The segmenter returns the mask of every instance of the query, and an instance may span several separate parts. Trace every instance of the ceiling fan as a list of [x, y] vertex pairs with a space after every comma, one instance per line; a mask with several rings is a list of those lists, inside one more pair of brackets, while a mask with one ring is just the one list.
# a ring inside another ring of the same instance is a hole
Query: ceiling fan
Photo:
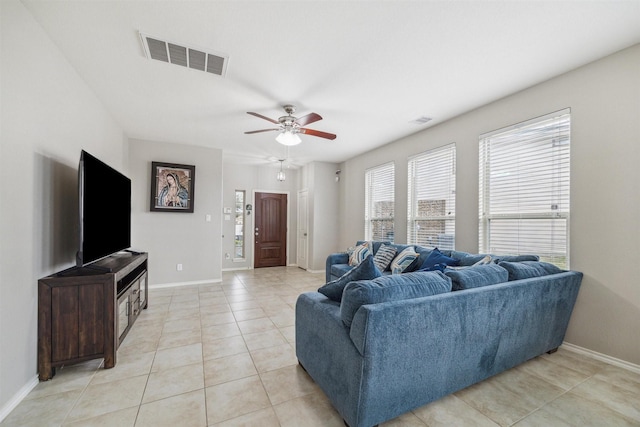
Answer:
[[299, 133], [323, 138], [331, 140], [335, 139], [337, 135], [302, 127], [323, 119], [321, 116], [315, 113], [311, 113], [301, 117], [297, 118], [292, 115], [295, 113], [295, 106], [291, 105], [284, 105], [283, 108], [288, 115], [280, 117], [276, 120], [254, 112], [246, 112], [249, 114], [261, 118], [277, 125], [277, 128], [264, 129], [245, 132], [245, 134], [250, 134], [273, 131], [279, 131], [280, 133], [276, 139], [279, 143], [285, 145], [295, 145], [301, 142]]

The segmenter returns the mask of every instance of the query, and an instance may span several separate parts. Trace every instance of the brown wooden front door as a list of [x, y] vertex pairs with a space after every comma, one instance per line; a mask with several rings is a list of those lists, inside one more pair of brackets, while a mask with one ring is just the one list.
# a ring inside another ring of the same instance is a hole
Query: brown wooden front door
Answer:
[[255, 198], [255, 206], [254, 213], [255, 217], [254, 244], [254, 268], [264, 267], [285, 266], [286, 262], [287, 213], [287, 194], [263, 193], [256, 193]]

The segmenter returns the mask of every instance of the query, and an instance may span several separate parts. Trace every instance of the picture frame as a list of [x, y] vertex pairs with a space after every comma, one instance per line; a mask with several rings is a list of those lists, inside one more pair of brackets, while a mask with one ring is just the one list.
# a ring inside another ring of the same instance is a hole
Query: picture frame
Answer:
[[194, 205], [195, 166], [180, 164], [153, 161], [151, 167], [150, 212], [171, 212], [194, 213]]

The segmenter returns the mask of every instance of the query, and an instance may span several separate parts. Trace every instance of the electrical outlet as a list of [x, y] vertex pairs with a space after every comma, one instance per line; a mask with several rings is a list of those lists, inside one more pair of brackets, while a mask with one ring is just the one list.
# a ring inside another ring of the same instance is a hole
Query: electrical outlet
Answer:
[[229, 253], [225, 253], [225, 259], [230, 259], [231, 258]]
[[182, 271], [183, 269], [183, 265], [180, 263], [178, 263], [176, 267], [177, 271]]

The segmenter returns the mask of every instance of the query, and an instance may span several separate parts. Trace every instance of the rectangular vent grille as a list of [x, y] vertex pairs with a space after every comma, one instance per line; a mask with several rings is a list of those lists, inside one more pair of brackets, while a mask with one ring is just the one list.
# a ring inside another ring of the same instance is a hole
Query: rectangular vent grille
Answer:
[[162, 61], [214, 74], [221, 76], [225, 76], [228, 56], [217, 53], [210, 52], [206, 52], [202, 50], [165, 41], [140, 33], [146, 56], [151, 59]]
[[409, 122], [409, 123], [419, 125], [425, 124], [431, 121], [432, 119], [432, 118], [425, 116], [421, 116], [416, 119]]

